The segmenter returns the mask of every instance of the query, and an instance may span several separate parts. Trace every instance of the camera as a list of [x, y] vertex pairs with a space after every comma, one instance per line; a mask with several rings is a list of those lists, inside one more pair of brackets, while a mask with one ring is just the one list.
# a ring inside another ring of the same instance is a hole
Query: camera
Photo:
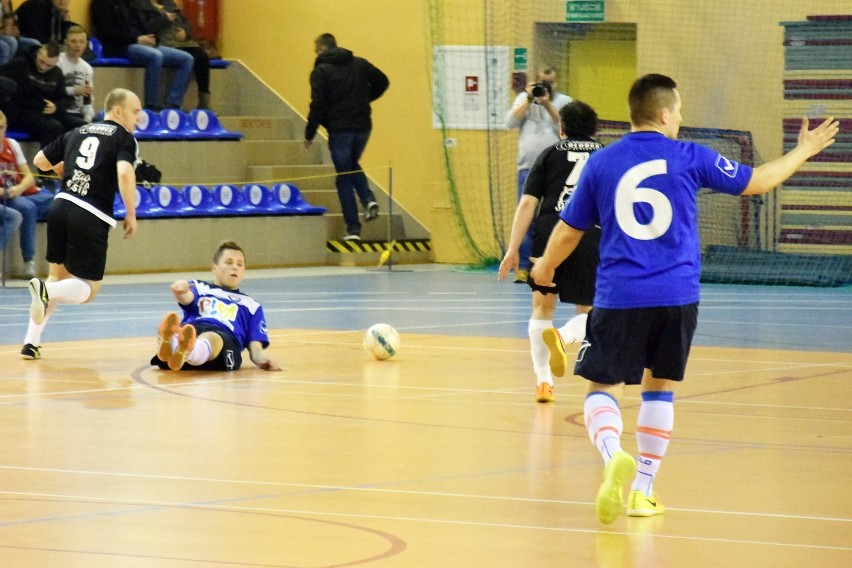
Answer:
[[546, 96], [550, 96], [552, 92], [552, 87], [551, 82], [547, 81], [544, 81], [533, 84], [531, 91], [531, 95], [536, 98]]

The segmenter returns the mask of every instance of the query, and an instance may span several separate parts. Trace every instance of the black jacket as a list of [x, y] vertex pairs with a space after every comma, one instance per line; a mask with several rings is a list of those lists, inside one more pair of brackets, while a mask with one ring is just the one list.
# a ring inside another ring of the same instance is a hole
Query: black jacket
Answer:
[[315, 65], [310, 77], [311, 99], [310, 110], [305, 131], [305, 140], [313, 140], [319, 125], [324, 126], [329, 132], [370, 130], [372, 126], [370, 103], [382, 95], [389, 86], [389, 80], [385, 74], [365, 59], [354, 56], [351, 51], [339, 47], [327, 50], [316, 58]]
[[90, 14], [94, 30], [94, 36], [99, 39], [103, 47], [104, 56], [111, 57], [127, 57], [127, 47], [137, 42], [139, 36], [151, 34], [156, 34], [157, 30], [149, 27], [149, 23], [141, 18], [141, 12], [135, 0], [92, 0], [90, 6]]
[[67, 95], [65, 88], [65, 81], [63, 73], [57, 65], [44, 73], [38, 73], [35, 62], [40, 46], [34, 46], [29, 52], [25, 52], [16, 56], [0, 68], [0, 75], [11, 79], [17, 83], [18, 88], [9, 105], [19, 112], [41, 113], [45, 106], [45, 99], [49, 100], [57, 106], [57, 113], [65, 113], [71, 100]]
[[62, 18], [60, 10], [55, 7], [52, 0], [28, 0], [19, 6], [16, 12], [18, 26], [21, 36], [32, 38], [36, 39], [43, 44], [53, 40], [61, 43], [64, 39], [67, 28], [75, 24]]

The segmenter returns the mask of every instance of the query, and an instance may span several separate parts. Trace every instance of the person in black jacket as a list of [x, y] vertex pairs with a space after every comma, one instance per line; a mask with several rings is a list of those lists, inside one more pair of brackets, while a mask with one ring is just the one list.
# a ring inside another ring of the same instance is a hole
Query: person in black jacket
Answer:
[[389, 86], [389, 80], [385, 74], [365, 59], [356, 56], [349, 50], [338, 47], [333, 34], [324, 33], [315, 40], [316, 61], [310, 77], [311, 93], [311, 105], [304, 136], [306, 147], [310, 147], [320, 125], [325, 127], [328, 133], [328, 145], [337, 175], [335, 182], [346, 226], [345, 240], [360, 240], [361, 225], [359, 221], [356, 193], [364, 208], [364, 221], [372, 221], [378, 216], [378, 204], [359, 163], [360, 158], [366, 146], [372, 128], [370, 103], [382, 95]]
[[102, 43], [104, 57], [125, 57], [135, 64], [145, 65], [144, 88], [144, 102], [145, 108], [156, 111], [161, 110], [159, 82], [163, 67], [174, 67], [174, 74], [165, 99], [165, 106], [169, 108], [181, 108], [192, 72], [194, 61], [191, 55], [181, 50], [159, 44], [155, 35], [170, 24], [170, 17], [150, 18], [147, 9], [151, 7], [149, 0], [91, 0], [90, 11], [95, 35]]
[[54, 42], [49, 42], [13, 58], [9, 63], [0, 67], [0, 75], [14, 81], [19, 88], [2, 110], [7, 114], [10, 129], [28, 133], [38, 140], [42, 148], [65, 132], [86, 123], [85, 121], [66, 112], [70, 102], [65, 90], [65, 81], [63, 73], [57, 66], [60, 53], [60, 46]]
[[60, 43], [64, 40], [65, 34], [68, 28], [75, 24], [67, 19], [70, 0], [26, 0], [17, 9], [15, 13], [21, 36], [25, 38], [31, 38], [42, 44], [52, 41]]

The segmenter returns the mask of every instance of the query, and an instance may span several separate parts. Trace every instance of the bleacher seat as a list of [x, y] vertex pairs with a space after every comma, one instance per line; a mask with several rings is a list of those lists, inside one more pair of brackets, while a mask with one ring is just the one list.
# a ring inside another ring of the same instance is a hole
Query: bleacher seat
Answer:
[[121, 220], [125, 218], [126, 214], [126, 208], [120, 195], [117, 191], [114, 198], [113, 213], [113, 219]]
[[326, 213], [327, 209], [323, 207], [315, 206], [308, 204], [297, 187], [293, 185], [284, 183], [279, 183], [272, 186], [271, 191], [278, 203], [298, 214], [318, 215]]
[[195, 137], [223, 140], [241, 140], [243, 137], [242, 133], [229, 131], [222, 127], [217, 117], [212, 111], [205, 109], [195, 109], [189, 112], [191, 126], [197, 133]]
[[14, 131], [7, 131], [5, 136], [16, 141], [21, 142], [29, 141], [33, 140], [30, 134], [24, 132]]
[[188, 185], [183, 187], [183, 194], [186, 199], [189, 210], [188, 214], [194, 216], [214, 216], [222, 213], [223, 207], [216, 200], [213, 193], [208, 187], [201, 185]]
[[241, 187], [228, 184], [216, 185], [213, 189], [214, 202], [221, 207], [220, 215], [243, 215], [250, 212], [252, 206], [247, 203], [244, 193]]
[[134, 135], [139, 140], [152, 140], [168, 138], [171, 136], [171, 132], [163, 126], [159, 114], [148, 109], [142, 109], [139, 118]]
[[[136, 189], [143, 197], [141, 206], [137, 208], [137, 218], [146, 218], [181, 217], [188, 215], [190, 209], [183, 194], [174, 186], [164, 185], [156, 185], [150, 190], [140, 187]], [[144, 198], [147, 192], [149, 198]]]
[[[150, 216], [148, 213], [154, 206], [154, 201], [149, 190], [141, 186], [137, 186], [135, 200], [136, 212], [137, 218], [142, 218]], [[126, 216], [126, 209], [120, 193], [116, 192], [114, 200], [114, 213], [113, 218], [121, 220]]]
[[95, 59], [89, 62], [93, 67], [100, 66], [119, 66], [124, 67], [131, 66], [131, 63], [129, 59], [120, 57], [104, 57], [102, 44], [98, 39], [92, 36], [89, 36], [89, 47], [95, 56]]
[[248, 203], [251, 206], [250, 213], [258, 215], [272, 215], [281, 214], [286, 212], [282, 206], [272, 194], [267, 186], [260, 184], [245, 184], [242, 189]]
[[197, 133], [192, 126], [189, 115], [178, 109], [166, 109], [161, 111], [159, 115], [161, 124], [165, 132], [159, 139], [190, 139], [197, 138]]

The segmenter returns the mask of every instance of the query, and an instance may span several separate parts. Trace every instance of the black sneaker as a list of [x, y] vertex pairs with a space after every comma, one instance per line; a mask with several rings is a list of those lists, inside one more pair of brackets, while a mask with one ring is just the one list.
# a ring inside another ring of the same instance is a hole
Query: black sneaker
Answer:
[[364, 218], [365, 221], [370, 221], [374, 220], [378, 217], [379, 207], [375, 201], [370, 201], [367, 205], [365, 209]]
[[33, 322], [38, 325], [42, 323], [45, 317], [49, 299], [48, 291], [44, 282], [38, 278], [32, 278], [27, 285], [31, 295], [30, 315]]
[[21, 352], [22, 358], [30, 360], [35, 360], [41, 358], [40, 351], [40, 347], [27, 343], [22, 347]]

